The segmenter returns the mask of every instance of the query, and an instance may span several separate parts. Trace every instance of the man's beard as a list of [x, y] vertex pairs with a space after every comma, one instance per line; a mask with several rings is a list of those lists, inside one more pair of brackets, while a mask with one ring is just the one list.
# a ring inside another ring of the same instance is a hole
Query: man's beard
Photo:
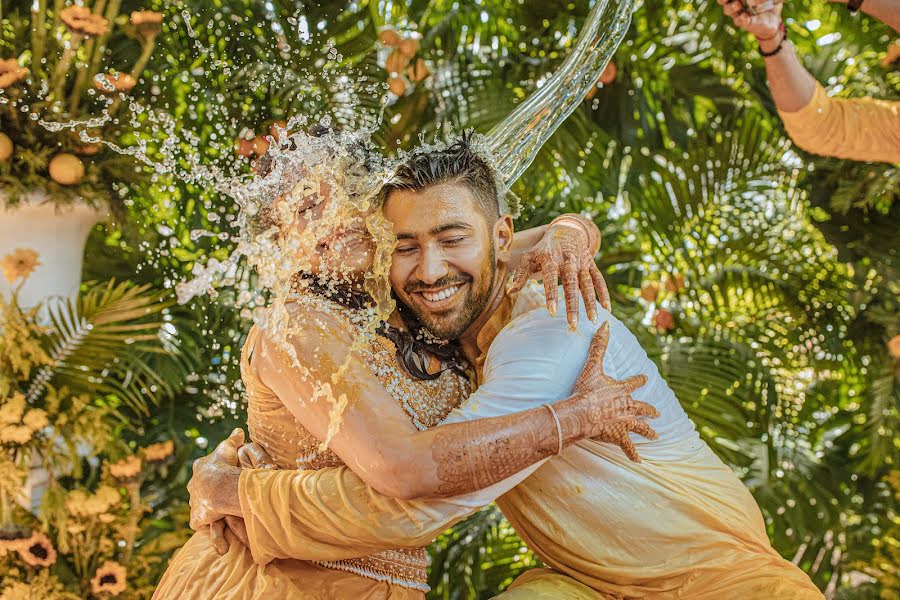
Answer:
[[420, 310], [417, 305], [409, 303], [409, 308], [428, 332], [435, 338], [446, 340], [454, 340], [460, 337], [480, 315], [487, 305], [493, 293], [497, 269], [495, 249], [491, 245], [487, 273], [482, 273], [482, 287], [474, 290], [474, 279], [470, 277], [448, 276], [437, 281], [432, 287], [443, 287], [457, 283], [469, 283], [465, 299], [458, 315], [454, 317], [440, 317]]

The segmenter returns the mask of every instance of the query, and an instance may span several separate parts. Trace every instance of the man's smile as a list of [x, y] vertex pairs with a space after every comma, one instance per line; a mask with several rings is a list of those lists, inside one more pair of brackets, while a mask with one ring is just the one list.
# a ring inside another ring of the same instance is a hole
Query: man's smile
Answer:
[[468, 283], [456, 283], [447, 287], [436, 289], [432, 289], [415, 292], [413, 294], [422, 305], [428, 310], [434, 312], [439, 312], [449, 308], [460, 298], [465, 297], [460, 292]]

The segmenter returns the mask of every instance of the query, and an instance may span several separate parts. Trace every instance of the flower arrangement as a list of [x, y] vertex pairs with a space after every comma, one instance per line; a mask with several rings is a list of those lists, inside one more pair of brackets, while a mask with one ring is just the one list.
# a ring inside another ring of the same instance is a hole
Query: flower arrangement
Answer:
[[[120, 16], [121, 2], [100, 0], [75, 6], [36, 0], [30, 4], [22, 4], [3, 15], [0, 36], [0, 183], [6, 206], [16, 205], [29, 192], [41, 190], [59, 205], [79, 201], [98, 207], [115, 199], [114, 184], [134, 181], [136, 174], [133, 162], [101, 145], [97, 140], [116, 141], [122, 136], [123, 113], [129, 108], [128, 94], [132, 93], [154, 50], [163, 22], [163, 14], [151, 11], [139, 11]], [[114, 57], [107, 49], [114, 44], [118, 50], [132, 44], [137, 57], [130, 65], [120, 64], [127, 52], [118, 51]], [[118, 38], [132, 38], [133, 43]]]
[[[122, 441], [138, 400], [128, 397], [121, 366], [137, 374], [133, 384], [139, 389], [149, 386], [146, 377], [139, 375], [142, 352], [167, 352], [159, 336], [163, 321], [156, 318], [169, 304], [143, 287], [112, 282], [89, 288], [76, 303], [20, 309], [16, 295], [41, 259], [33, 250], [19, 249], [0, 259], [1, 272], [14, 290], [10, 302], [0, 299], [0, 600], [35, 598], [54, 600], [96, 597], [148, 598], [164, 567], [163, 554], [183, 543], [186, 529], [173, 527], [161, 535], [148, 533], [158, 522], [148, 517], [148, 497], [159, 482], [169, 478], [178, 459], [174, 442], [168, 439], [142, 447]], [[38, 510], [34, 508], [30, 483], [37, 469], [47, 478]], [[43, 325], [42, 310], [49, 314], [51, 325]]]

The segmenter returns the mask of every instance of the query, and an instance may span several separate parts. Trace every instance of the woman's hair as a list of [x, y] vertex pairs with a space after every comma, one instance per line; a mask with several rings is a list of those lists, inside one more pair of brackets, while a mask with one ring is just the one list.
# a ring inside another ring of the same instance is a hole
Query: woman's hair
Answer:
[[[421, 380], [435, 380], [445, 371], [451, 370], [467, 378], [458, 343], [454, 341], [449, 343], [436, 343], [428, 341], [424, 329], [410, 310], [395, 297], [398, 311], [405, 325], [403, 329], [392, 326], [385, 322], [380, 324], [377, 333], [389, 339], [396, 346], [396, 357], [400, 365], [411, 377]], [[368, 293], [345, 287], [338, 288], [322, 284], [315, 276], [299, 273], [295, 276], [305, 282], [305, 288], [334, 302], [355, 310], [371, 307], [375, 303]], [[277, 224], [273, 202], [266, 206], [259, 214], [260, 231], [266, 231]], [[268, 151], [257, 161], [257, 176], [266, 177], [272, 172], [274, 165], [274, 152]], [[336, 133], [335, 129], [316, 124], [305, 132], [313, 138]], [[350, 151], [362, 158], [362, 163], [368, 167], [371, 163], [367, 158], [369, 150], [361, 144], [353, 144]], [[428, 366], [432, 356], [437, 357], [445, 367], [436, 373], [429, 373]], [[286, 150], [296, 149], [292, 141]]]

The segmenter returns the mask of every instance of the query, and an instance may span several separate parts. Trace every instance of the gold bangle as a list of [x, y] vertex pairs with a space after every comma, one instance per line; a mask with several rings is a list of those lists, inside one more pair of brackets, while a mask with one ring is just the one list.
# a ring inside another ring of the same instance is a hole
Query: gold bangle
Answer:
[[550, 411], [556, 425], [558, 437], [558, 450], [556, 456], [562, 453], [564, 443], [562, 430], [561, 423], [557, 414], [555, 410], [551, 404], [545, 402], [544, 406]]

